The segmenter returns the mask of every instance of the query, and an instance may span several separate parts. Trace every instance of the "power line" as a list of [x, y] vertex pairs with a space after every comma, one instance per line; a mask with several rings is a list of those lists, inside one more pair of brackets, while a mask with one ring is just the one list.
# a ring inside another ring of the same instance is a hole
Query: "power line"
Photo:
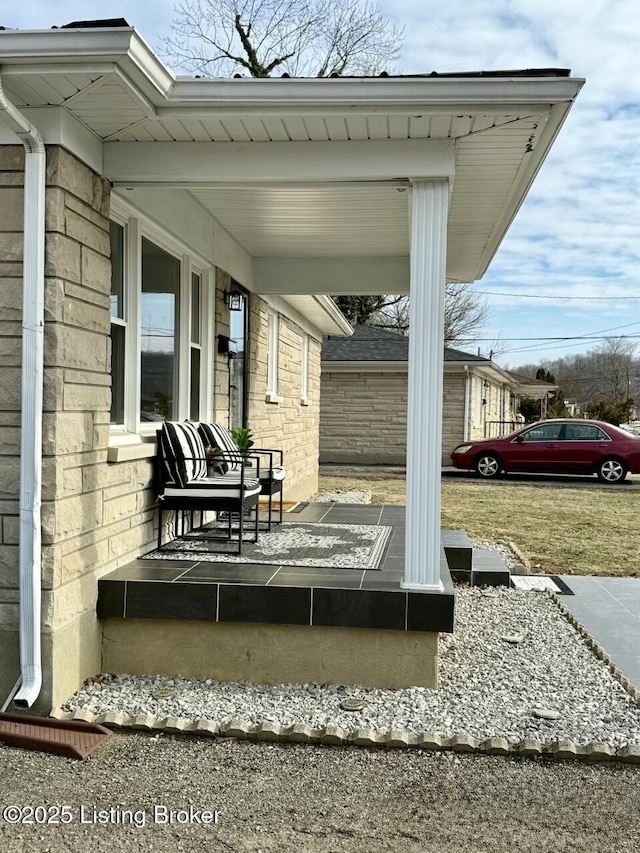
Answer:
[[481, 342], [495, 342], [499, 343], [503, 341], [507, 342], [511, 341], [515, 342], [526, 341], [536, 341], [543, 342], [548, 341], [552, 342], [559, 341], [604, 340], [623, 340], [640, 338], [640, 334], [635, 334], [631, 335], [584, 335], [580, 336], [536, 337], [496, 338], [495, 336], [490, 338], [467, 338], [469, 339], [460, 338], [455, 342], [473, 343], [474, 341]]
[[495, 291], [475, 290], [471, 292], [486, 295], [492, 295], [509, 297], [513, 298], [536, 299], [561, 300], [593, 301], [596, 300], [612, 300], [617, 301], [640, 300], [640, 296], [629, 296], [625, 295], [615, 296], [561, 296], [534, 294], [528, 294], [508, 293], [500, 291]]
[[[567, 346], [578, 346], [585, 340], [629, 339], [640, 336], [627, 335], [605, 336], [603, 333], [636, 326], [640, 325], [639, 321], [634, 322], [614, 327], [610, 327], [592, 332], [588, 335], [559, 337], [553, 338], [538, 338], [534, 337], [512, 338], [459, 339], [464, 342], [468, 341], [470, 342], [479, 341], [490, 342], [499, 344], [503, 341], [537, 341], [546, 343], [538, 343], [531, 346], [504, 350], [501, 354], [520, 352], [535, 351], [541, 349], [550, 349], [563, 348]], [[576, 340], [579, 343], [569, 344], [564, 343], [559, 347], [550, 347], [545, 344], [549, 341], [566, 341]]]

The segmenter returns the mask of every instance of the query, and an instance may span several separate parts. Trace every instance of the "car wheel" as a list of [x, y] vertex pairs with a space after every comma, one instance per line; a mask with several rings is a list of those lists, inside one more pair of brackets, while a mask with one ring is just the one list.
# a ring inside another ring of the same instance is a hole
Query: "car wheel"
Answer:
[[610, 458], [601, 461], [598, 466], [597, 471], [597, 476], [602, 482], [611, 483], [617, 483], [621, 482], [625, 479], [628, 469], [624, 462], [618, 459]]
[[477, 474], [484, 479], [489, 479], [497, 477], [501, 469], [501, 462], [495, 454], [491, 453], [484, 453], [476, 458], [474, 467]]

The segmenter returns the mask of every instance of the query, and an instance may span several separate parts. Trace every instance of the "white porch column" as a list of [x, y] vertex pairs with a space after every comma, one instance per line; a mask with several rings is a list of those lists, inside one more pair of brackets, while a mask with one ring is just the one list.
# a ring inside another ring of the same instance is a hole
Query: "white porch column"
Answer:
[[408, 400], [406, 533], [405, 573], [402, 588], [418, 590], [440, 590], [440, 557], [441, 551], [440, 514], [442, 420], [443, 385], [444, 307], [448, 197], [449, 192], [448, 181], [444, 180], [418, 180], [412, 183], [410, 207], [410, 312]]

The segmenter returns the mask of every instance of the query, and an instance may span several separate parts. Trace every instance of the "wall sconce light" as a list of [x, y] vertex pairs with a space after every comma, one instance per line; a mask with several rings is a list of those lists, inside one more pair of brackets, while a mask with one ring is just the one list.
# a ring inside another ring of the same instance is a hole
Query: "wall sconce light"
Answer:
[[224, 291], [224, 303], [228, 306], [230, 311], [241, 311], [244, 306], [244, 295], [237, 291]]

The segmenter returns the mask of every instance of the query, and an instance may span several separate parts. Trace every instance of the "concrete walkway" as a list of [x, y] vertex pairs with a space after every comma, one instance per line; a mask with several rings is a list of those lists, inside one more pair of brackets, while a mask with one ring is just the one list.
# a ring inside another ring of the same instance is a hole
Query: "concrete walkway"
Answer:
[[613, 578], [564, 575], [560, 576], [575, 595], [563, 595], [562, 600], [565, 605], [608, 653], [627, 678], [640, 690], [640, 578]]

